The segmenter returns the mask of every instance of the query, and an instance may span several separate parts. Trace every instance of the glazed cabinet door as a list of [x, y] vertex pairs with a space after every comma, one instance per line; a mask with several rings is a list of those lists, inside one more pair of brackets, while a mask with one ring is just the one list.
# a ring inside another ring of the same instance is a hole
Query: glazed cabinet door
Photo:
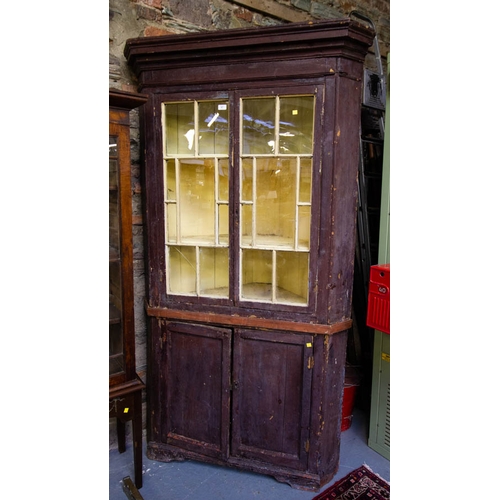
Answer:
[[231, 330], [200, 325], [168, 323], [166, 335], [166, 356], [164, 386], [166, 393], [166, 414], [164, 418], [167, 444], [196, 453], [217, 458], [226, 458], [228, 454], [230, 369], [230, 350]]
[[113, 120], [128, 123], [128, 111], [110, 112], [109, 135], [109, 377], [110, 385], [116, 385], [135, 378], [135, 345], [133, 295], [133, 265], [131, 213], [132, 209], [130, 179], [130, 143], [128, 126], [121, 123], [110, 122]]
[[306, 470], [309, 443], [310, 407], [312, 368], [312, 337], [308, 335], [270, 332], [241, 329], [235, 331], [234, 353], [232, 436], [231, 456], [247, 459], [257, 459], [280, 466], [291, 467], [301, 470]]

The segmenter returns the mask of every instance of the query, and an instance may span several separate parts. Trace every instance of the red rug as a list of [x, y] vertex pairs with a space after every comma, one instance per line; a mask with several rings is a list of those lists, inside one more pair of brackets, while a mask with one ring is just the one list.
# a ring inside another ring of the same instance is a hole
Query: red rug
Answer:
[[368, 467], [364, 465], [353, 471], [320, 494], [314, 497], [313, 500], [378, 500], [390, 498], [390, 485], [383, 479], [371, 471]]

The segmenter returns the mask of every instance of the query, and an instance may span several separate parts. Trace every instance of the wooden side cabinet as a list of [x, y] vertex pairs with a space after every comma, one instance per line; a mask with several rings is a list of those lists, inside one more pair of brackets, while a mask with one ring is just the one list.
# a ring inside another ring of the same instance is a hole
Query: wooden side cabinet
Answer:
[[148, 456], [156, 460], [192, 459], [269, 474], [298, 488], [316, 490], [331, 479], [338, 468], [347, 332], [350, 327], [354, 254], [361, 95], [364, 58], [375, 34], [369, 28], [348, 19], [251, 29], [133, 39], [126, 42], [125, 55], [138, 77], [140, 91], [150, 96], [140, 112], [145, 149], [144, 203], [147, 234], [147, 309], [150, 343], [148, 373]]
[[133, 287], [132, 222], [132, 209], [130, 171], [130, 126], [129, 111], [147, 102], [147, 96], [110, 89], [109, 94], [109, 417], [117, 417], [118, 444], [120, 453], [125, 451], [125, 422], [132, 420], [135, 479], [137, 488], [142, 487], [142, 392], [144, 385], [136, 373], [135, 364], [135, 341]]

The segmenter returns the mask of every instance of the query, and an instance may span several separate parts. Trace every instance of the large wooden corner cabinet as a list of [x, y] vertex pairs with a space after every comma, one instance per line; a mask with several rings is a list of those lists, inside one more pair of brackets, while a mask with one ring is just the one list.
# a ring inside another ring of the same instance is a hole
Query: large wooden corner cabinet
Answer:
[[297, 488], [316, 490], [329, 481], [338, 470], [347, 332], [350, 327], [354, 255], [361, 90], [364, 58], [375, 34], [368, 27], [348, 19], [252, 29], [128, 39], [124, 53], [139, 82], [139, 90], [150, 97], [140, 111], [144, 145], [144, 199], [147, 258], [147, 309], [149, 330], [148, 457], [158, 460], [193, 459], [271, 475]]

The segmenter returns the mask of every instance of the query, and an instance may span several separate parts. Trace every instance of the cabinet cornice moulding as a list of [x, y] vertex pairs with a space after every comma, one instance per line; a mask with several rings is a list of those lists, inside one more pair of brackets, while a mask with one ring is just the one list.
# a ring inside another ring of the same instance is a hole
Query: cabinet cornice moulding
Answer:
[[251, 64], [262, 65], [287, 60], [318, 60], [310, 64], [304, 71], [300, 71], [300, 65], [290, 66], [287, 73], [278, 76], [302, 76], [312, 71], [316, 74], [330, 74], [336, 72], [335, 68], [325, 66], [324, 59], [340, 57], [362, 63], [373, 41], [374, 33], [370, 28], [350, 19], [314, 21], [259, 28], [235, 29], [197, 33], [128, 39], [124, 52], [129, 64], [138, 77], [141, 85], [147, 86], [151, 84], [148, 72], [196, 67], [198, 72], [200, 67], [241, 65], [241, 79], [233, 75], [231, 79], [252, 80], [254, 71], [245, 71], [245, 67]]

